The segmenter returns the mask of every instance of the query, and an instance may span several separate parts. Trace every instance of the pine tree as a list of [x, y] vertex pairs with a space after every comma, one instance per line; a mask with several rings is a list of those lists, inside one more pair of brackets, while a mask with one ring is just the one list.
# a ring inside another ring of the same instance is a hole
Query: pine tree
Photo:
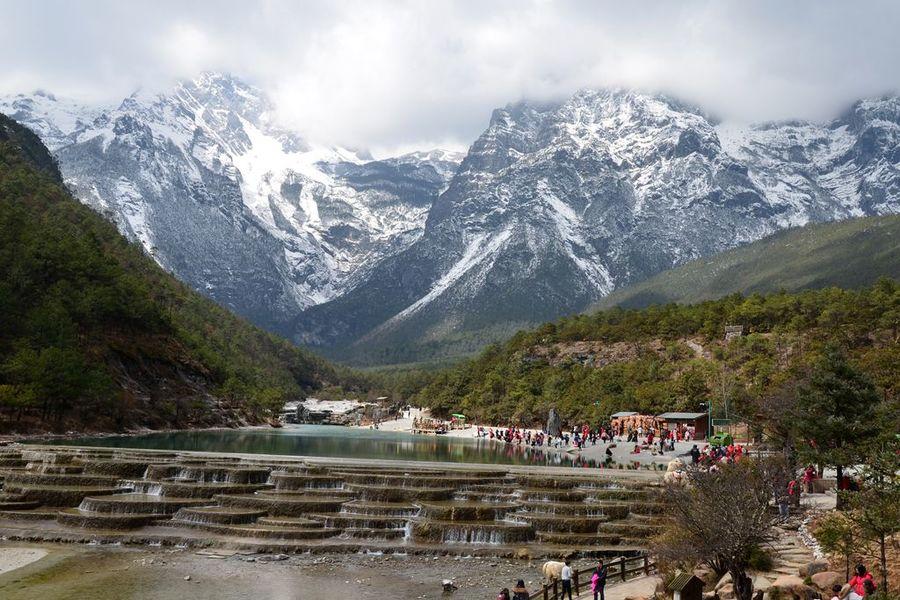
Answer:
[[824, 356], [815, 367], [807, 381], [800, 387], [795, 414], [798, 435], [801, 442], [800, 454], [813, 463], [836, 467], [838, 486], [843, 478], [843, 466], [862, 462], [866, 442], [877, 437], [880, 433], [877, 410], [880, 398], [873, 383], [848, 362], [845, 355], [837, 348], [829, 347]]

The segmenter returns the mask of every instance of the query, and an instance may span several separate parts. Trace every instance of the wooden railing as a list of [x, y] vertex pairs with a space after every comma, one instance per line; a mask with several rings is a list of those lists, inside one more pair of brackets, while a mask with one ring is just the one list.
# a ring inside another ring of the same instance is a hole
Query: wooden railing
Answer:
[[[648, 575], [656, 569], [656, 564], [646, 555], [630, 557], [623, 557], [604, 563], [607, 568], [607, 585], [620, 581], [627, 581], [630, 575], [639, 574]], [[529, 600], [562, 600], [562, 584], [560, 580], [555, 580], [542, 586], [542, 588], [529, 596]], [[591, 567], [575, 570], [573, 568], [572, 582], [573, 594], [578, 595], [582, 589], [589, 589], [591, 576], [596, 568], [596, 563]]]

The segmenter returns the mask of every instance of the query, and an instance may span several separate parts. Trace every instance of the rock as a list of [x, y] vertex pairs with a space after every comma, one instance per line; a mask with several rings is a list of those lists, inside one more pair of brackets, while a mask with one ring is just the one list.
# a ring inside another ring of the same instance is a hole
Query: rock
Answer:
[[459, 588], [454, 584], [452, 580], [444, 579], [442, 582], [442, 588], [444, 592], [452, 592]]
[[561, 418], [555, 407], [554, 407], [549, 410], [547, 425], [547, 433], [555, 437], [560, 435], [562, 427]]
[[842, 575], [836, 572], [830, 571], [823, 571], [814, 574], [810, 577], [815, 587], [824, 592], [831, 593], [832, 586], [836, 584], [842, 584], [844, 583]]
[[702, 598], [704, 600], [718, 600], [718, 597], [715, 591], [710, 591], [708, 592], [704, 592]]
[[191, 580], [191, 576], [190, 575], [186, 575], [184, 578], [185, 581], [189, 581]]
[[793, 592], [794, 589], [799, 589], [805, 587], [803, 579], [795, 575], [781, 575], [772, 582], [771, 587]]
[[289, 559], [288, 555], [284, 554], [276, 554], [274, 555], [262, 555], [258, 557], [258, 562], [268, 562], [283, 561]]
[[755, 575], [751, 576], [754, 592], [758, 591], [761, 592], [767, 592], [772, 586], [772, 582], [768, 579], [760, 575]]
[[729, 582], [716, 589], [715, 592], [721, 600], [734, 600], [735, 594], [733, 584]]
[[714, 588], [715, 591], [718, 591], [727, 584], [732, 584], [732, 578], [730, 573], [725, 573], [719, 580], [716, 584]]
[[821, 560], [815, 560], [799, 567], [798, 572], [801, 577], [805, 578], [824, 571], [827, 571], [829, 566], [827, 561]]

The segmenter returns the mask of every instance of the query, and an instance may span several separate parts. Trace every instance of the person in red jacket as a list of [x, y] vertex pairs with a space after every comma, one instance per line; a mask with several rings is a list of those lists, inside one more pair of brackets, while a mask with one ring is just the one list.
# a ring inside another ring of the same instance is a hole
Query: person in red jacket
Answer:
[[804, 471], [802, 479], [803, 483], [803, 488], [805, 493], [810, 494], [814, 492], [814, 480], [818, 477], [814, 466], [811, 464], [806, 467]]
[[847, 596], [850, 600], [858, 600], [867, 596], [867, 587], [874, 591], [875, 585], [871, 573], [869, 573], [864, 565], [858, 564], [855, 568], [855, 575], [848, 582], [849, 589]]

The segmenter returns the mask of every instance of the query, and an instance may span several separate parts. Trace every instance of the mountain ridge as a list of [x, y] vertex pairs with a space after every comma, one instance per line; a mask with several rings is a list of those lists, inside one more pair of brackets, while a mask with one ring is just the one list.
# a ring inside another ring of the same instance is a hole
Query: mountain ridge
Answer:
[[[469, 352], [527, 326], [581, 310], [613, 291], [684, 263], [763, 238], [779, 230], [809, 223], [900, 212], [900, 98], [862, 99], [829, 123], [788, 121], [736, 128], [670, 96], [619, 89], [581, 90], [561, 103], [518, 102], [493, 111], [488, 126], [462, 159], [442, 160], [439, 151], [367, 162], [352, 153], [312, 148], [298, 135], [278, 129], [263, 94], [229, 76], [209, 74], [170, 95], [161, 97], [162, 109], [149, 110], [146, 99], [125, 100], [123, 111], [103, 113], [56, 154], [80, 198], [93, 206], [115, 205], [117, 224], [157, 219], [145, 244], [157, 260], [195, 288], [271, 330], [337, 358], [360, 364], [438, 359]], [[50, 138], [61, 139], [50, 117], [34, 118]], [[65, 109], [62, 119], [78, 128], [77, 109]], [[181, 118], [191, 127], [171, 133]], [[167, 184], [162, 194], [152, 188], [158, 182]]]
[[[579, 311], [615, 289], [680, 264], [752, 241], [793, 225], [900, 211], [900, 175], [892, 159], [900, 140], [897, 99], [857, 102], [846, 122], [812, 126], [800, 133], [791, 125], [750, 128], [739, 137], [708, 120], [701, 112], [668, 99], [621, 90], [586, 90], [558, 105], [515, 104], [494, 111], [487, 131], [474, 142], [447, 190], [435, 200], [422, 237], [408, 248], [377, 265], [370, 281], [331, 301], [308, 309], [297, 318], [298, 342], [339, 349], [330, 355], [367, 365], [372, 356], [394, 357], [399, 362], [439, 358], [431, 352], [440, 338], [473, 336], [483, 343], [496, 341], [518, 328]], [[801, 155], [796, 166], [783, 161], [790, 152]]]
[[109, 217], [127, 237], [140, 242], [159, 264], [213, 299], [273, 331], [286, 334], [284, 323], [304, 308], [338, 294], [371, 263], [404, 247], [415, 240], [430, 206], [430, 197], [442, 189], [458, 158], [452, 152], [411, 154], [375, 161], [345, 149], [311, 145], [298, 134], [277, 124], [273, 106], [263, 92], [227, 74], [205, 73], [194, 80], [181, 82], [173, 90], [159, 94], [134, 93], [112, 108], [89, 108], [46, 94], [0, 99], [0, 110], [37, 129], [59, 159], [67, 183], [82, 201]]
[[321, 359], [255, 327], [193, 291], [160, 268], [140, 248], [126, 240], [112, 224], [68, 194], [54, 159], [34, 133], [0, 114], [0, 412], [3, 431], [121, 431], [133, 428], [230, 426], [262, 422], [287, 399], [297, 399], [314, 390], [337, 385], [355, 386], [362, 381], [347, 373], [340, 373]]

